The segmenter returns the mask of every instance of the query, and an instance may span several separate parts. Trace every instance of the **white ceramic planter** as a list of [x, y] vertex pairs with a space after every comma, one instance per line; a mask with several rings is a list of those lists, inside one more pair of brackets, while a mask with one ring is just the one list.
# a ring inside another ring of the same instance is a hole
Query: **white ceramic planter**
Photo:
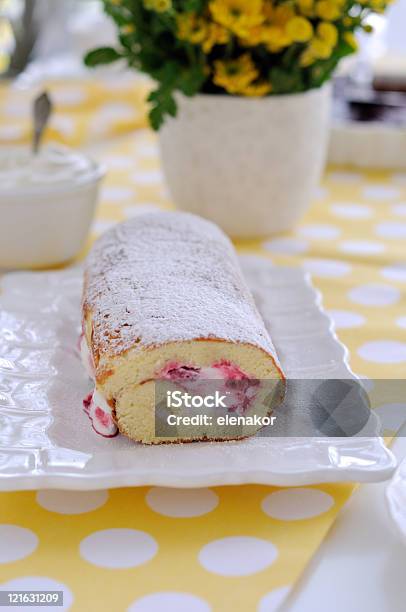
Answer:
[[307, 209], [318, 184], [324, 164], [328, 139], [330, 88], [326, 86], [299, 94], [251, 98], [201, 94], [192, 98], [178, 97], [178, 117], [167, 120], [159, 135], [163, 167], [172, 197], [177, 207], [203, 216], [217, 222], [231, 237], [242, 238], [260, 237], [291, 229]]

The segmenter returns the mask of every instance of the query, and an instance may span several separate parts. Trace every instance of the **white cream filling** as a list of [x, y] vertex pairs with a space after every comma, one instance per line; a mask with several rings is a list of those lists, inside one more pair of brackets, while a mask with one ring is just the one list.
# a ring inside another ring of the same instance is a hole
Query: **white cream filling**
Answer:
[[[254, 399], [258, 391], [257, 385], [248, 386], [244, 388], [244, 380], [228, 376], [226, 375], [232, 373], [232, 365], [229, 371], [228, 366], [220, 367], [206, 366], [199, 369], [194, 376], [192, 371], [190, 378], [181, 376], [177, 379], [175, 374], [173, 378], [164, 376], [192, 394], [201, 396], [212, 395], [214, 391], [218, 392], [223, 398], [223, 404], [229, 410], [234, 411], [239, 414], [244, 414], [245, 409], [247, 408], [246, 403]], [[229, 383], [235, 380], [236, 384], [234, 388]], [[211, 381], [218, 381], [215, 384]]]
[[[117, 433], [118, 429], [113, 419], [112, 410], [105, 397], [101, 393], [95, 386], [90, 404], [85, 410], [91, 421], [95, 431], [101, 435], [109, 437], [113, 436]], [[95, 382], [95, 376], [93, 360], [84, 334], [82, 333], [80, 340], [80, 354], [82, 363], [89, 377]]]
[[86, 411], [96, 432], [106, 437], [110, 437], [116, 435], [118, 429], [113, 419], [111, 408], [102, 394], [95, 389], [92, 396], [92, 399], [88, 408]]

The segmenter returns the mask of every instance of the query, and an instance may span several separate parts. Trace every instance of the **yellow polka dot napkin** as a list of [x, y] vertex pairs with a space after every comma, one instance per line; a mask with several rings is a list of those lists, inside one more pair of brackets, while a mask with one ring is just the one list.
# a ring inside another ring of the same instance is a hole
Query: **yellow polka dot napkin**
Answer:
[[[336, 484], [288, 489], [260, 486], [216, 487], [211, 489], [183, 490], [144, 488], [86, 492], [39, 491], [0, 494], [0, 580], [2, 589], [27, 590], [61, 590], [64, 594], [64, 608], [57, 609], [146, 612], [276, 611], [287, 597], [352, 491], [352, 486]], [[322, 291], [324, 306], [334, 320], [339, 337], [349, 349], [351, 367], [367, 378], [404, 378], [406, 371], [406, 174], [330, 168], [309, 212], [295, 232], [260, 242], [251, 241], [237, 245], [241, 252], [254, 252], [270, 258], [278, 265], [299, 265], [311, 273], [315, 286]], [[57, 108], [47, 137], [86, 148], [106, 164], [109, 170], [89, 242], [115, 223], [145, 211], [172, 206], [160, 169], [156, 136], [146, 128], [144, 97], [146, 85], [128, 79], [114, 83], [74, 80], [47, 84]], [[27, 142], [30, 130], [27, 112], [34, 91], [22, 91], [4, 86], [0, 90], [0, 144]]]

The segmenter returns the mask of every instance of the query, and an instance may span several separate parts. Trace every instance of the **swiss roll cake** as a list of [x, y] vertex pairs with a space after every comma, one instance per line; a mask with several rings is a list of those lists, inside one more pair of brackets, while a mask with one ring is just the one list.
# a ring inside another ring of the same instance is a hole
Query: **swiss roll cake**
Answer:
[[112, 228], [96, 241], [86, 261], [83, 296], [83, 331], [81, 339], [82, 358], [89, 375], [94, 379], [95, 391], [85, 402], [85, 408], [96, 431], [110, 437], [118, 431], [132, 439], [146, 444], [184, 441], [236, 439], [254, 434], [263, 426], [259, 419], [251, 420], [248, 428], [230, 430], [223, 424], [193, 431], [182, 424], [175, 433], [163, 434], [157, 430], [157, 388], [164, 383], [173, 384], [185, 390], [209, 388], [232, 398], [225, 411], [244, 417], [254, 414], [258, 417], [268, 417], [283, 396], [284, 376], [270, 337], [259, 314], [241, 271], [232, 243], [218, 227], [208, 221], [188, 213], [172, 212], [158, 212], [139, 215]]

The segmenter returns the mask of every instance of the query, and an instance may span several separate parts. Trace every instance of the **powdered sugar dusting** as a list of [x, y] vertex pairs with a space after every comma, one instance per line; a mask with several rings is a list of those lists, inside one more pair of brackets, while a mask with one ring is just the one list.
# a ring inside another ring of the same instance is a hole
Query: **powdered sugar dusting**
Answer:
[[92, 311], [93, 327], [92, 351], [96, 353], [114, 356], [131, 348], [158, 345], [168, 342], [216, 338], [232, 342], [253, 344], [276, 356], [274, 348], [243, 277], [231, 242], [214, 224], [191, 214], [176, 212], [155, 212], [140, 215], [112, 228], [96, 242], [87, 260], [84, 295], [84, 307]]

